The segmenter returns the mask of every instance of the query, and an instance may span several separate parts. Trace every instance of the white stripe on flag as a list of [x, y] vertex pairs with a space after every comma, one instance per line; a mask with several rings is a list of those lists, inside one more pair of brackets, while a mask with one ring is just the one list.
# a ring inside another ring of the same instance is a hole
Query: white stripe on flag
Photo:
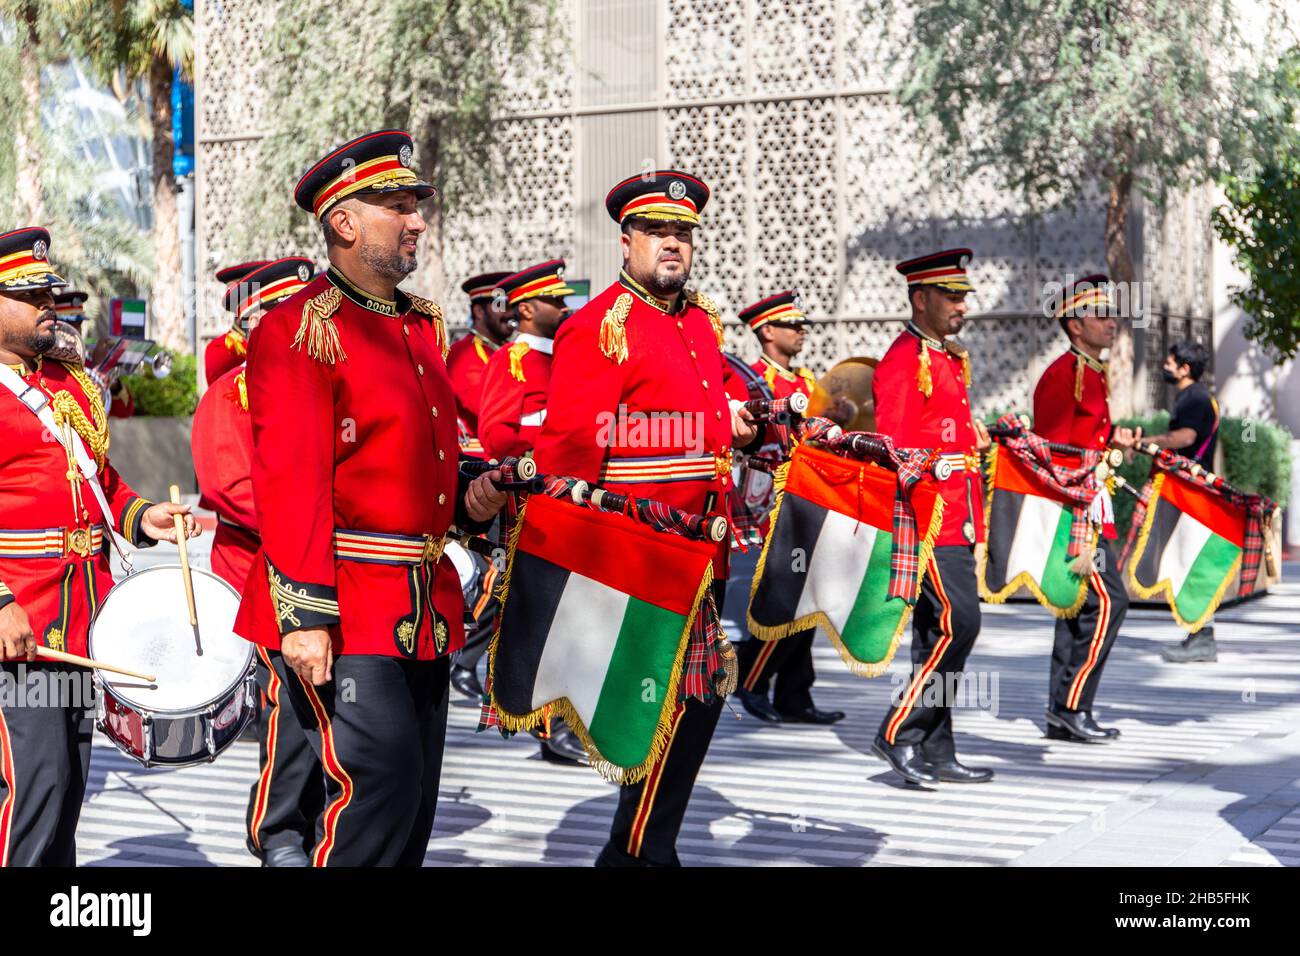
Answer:
[[1179, 593], [1189, 571], [1209, 539], [1212, 531], [1183, 511], [1179, 517], [1161, 556], [1156, 580], [1169, 579], [1174, 596]]
[[560, 697], [568, 697], [582, 720], [590, 726], [624, 619], [629, 599], [627, 595], [576, 573], [570, 573], [552, 622], [535, 681], [532, 702], [534, 710]]
[[1062, 505], [1045, 497], [1024, 495], [1018, 522], [1008, 556], [1006, 578], [1008, 582], [1025, 571], [1037, 582], [1041, 582], [1047, 559], [1050, 554], [1061, 516]]
[[836, 511], [828, 510], [813, 551], [805, 582], [796, 610], [796, 618], [819, 610], [825, 613], [837, 632], [842, 632], [860, 591], [875, 541], [877, 530], [871, 524], [861, 523]]

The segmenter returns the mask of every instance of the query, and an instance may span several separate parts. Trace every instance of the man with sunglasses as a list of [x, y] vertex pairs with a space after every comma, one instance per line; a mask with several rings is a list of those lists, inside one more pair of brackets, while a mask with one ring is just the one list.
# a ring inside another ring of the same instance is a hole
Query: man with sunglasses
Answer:
[[[815, 707], [810, 692], [816, 677], [812, 659], [812, 644], [817, 629], [811, 628], [778, 641], [762, 641], [752, 637], [737, 644], [741, 683], [735, 693], [745, 710], [758, 719], [770, 723], [832, 724], [846, 716], [840, 711], [822, 711]], [[785, 399], [797, 393], [810, 396], [816, 383], [815, 377], [807, 368], [793, 366], [793, 360], [803, 349], [809, 325], [797, 291], [789, 290], [768, 297], [742, 310], [738, 316], [755, 334], [762, 350], [759, 360], [750, 367], [763, 378], [774, 399]], [[774, 683], [774, 698], [769, 700], [768, 689]], [[787, 436], [784, 450], [788, 455], [790, 442]]]

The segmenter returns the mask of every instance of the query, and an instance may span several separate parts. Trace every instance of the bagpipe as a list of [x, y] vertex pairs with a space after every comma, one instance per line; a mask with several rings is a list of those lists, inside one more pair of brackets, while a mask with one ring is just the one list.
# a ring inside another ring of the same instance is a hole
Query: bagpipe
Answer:
[[[522, 498], [507, 536], [504, 570], [496, 591], [502, 607], [488, 651], [489, 671], [480, 729], [496, 726], [506, 733], [531, 730], [555, 714], [561, 715], [583, 743], [594, 769], [613, 782], [630, 783], [643, 779], [664, 751], [680, 696], [693, 674], [719, 697], [735, 690], [736, 656], [722, 637], [711, 595], [714, 560], [730, 529], [723, 515], [690, 513], [656, 500], [613, 492], [573, 477], [540, 474], [530, 456], [494, 461], [461, 460], [461, 474], [472, 477], [499, 470], [494, 486]], [[719, 665], [705, 675], [688, 670], [686, 649], [694, 638]], [[482, 538], [461, 537], [469, 548], [498, 555], [498, 547]]]
[[1275, 561], [1266, 541], [1276, 504], [1261, 496], [1245, 492], [1191, 460], [1150, 443], [1137, 443], [1132, 450], [1152, 457], [1152, 468], [1140, 490], [1116, 473], [1126, 456], [1120, 448], [1086, 449], [1045, 440], [1029, 431], [1023, 420], [1005, 415], [989, 432], [997, 443], [990, 457], [987, 506], [988, 542], [977, 572], [983, 599], [999, 604], [1023, 587], [1058, 617], [1071, 617], [1082, 608], [1100, 537], [1115, 538], [1110, 494], [1120, 489], [1136, 499], [1133, 521], [1118, 565], [1132, 593], [1146, 599], [1163, 596], [1178, 624], [1193, 633], [1207, 622], [1237, 576], [1239, 598], [1254, 592], [1261, 557], [1272, 574]]

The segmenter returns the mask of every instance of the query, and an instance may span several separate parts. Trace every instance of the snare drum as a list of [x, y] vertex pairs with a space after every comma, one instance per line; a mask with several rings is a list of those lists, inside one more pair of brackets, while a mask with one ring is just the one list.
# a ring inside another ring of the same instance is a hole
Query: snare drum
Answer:
[[195, 630], [190, 624], [181, 568], [167, 565], [134, 573], [111, 589], [93, 619], [88, 638], [90, 657], [156, 677], [152, 686], [137, 679], [96, 670], [96, 725], [123, 753], [146, 766], [180, 767], [214, 760], [237, 737], [255, 713], [256, 687], [253, 671], [253, 645], [232, 632], [240, 597], [222, 578], [199, 569], [191, 568], [201, 654], [197, 652]]

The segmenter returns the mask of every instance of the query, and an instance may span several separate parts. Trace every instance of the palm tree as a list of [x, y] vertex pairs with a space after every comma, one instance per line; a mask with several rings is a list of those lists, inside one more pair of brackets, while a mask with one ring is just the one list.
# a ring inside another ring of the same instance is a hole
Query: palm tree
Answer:
[[37, 0], [0, 0], [0, 15], [12, 25], [17, 56], [17, 114], [14, 125], [13, 160], [15, 173], [13, 214], [16, 221], [25, 224], [43, 224], [46, 220], [40, 160], [41, 154], [41, 72], [44, 62], [42, 38], [50, 28]]
[[150, 291], [151, 312], [156, 320], [154, 337], [169, 347], [183, 350], [189, 346], [182, 293], [182, 270], [176, 178], [173, 170], [172, 91], [174, 71], [193, 72], [193, 13], [179, 0], [68, 0], [75, 9], [67, 19], [69, 40], [121, 100], [139, 83], [146, 89], [151, 147], [152, 237], [154, 268]]

